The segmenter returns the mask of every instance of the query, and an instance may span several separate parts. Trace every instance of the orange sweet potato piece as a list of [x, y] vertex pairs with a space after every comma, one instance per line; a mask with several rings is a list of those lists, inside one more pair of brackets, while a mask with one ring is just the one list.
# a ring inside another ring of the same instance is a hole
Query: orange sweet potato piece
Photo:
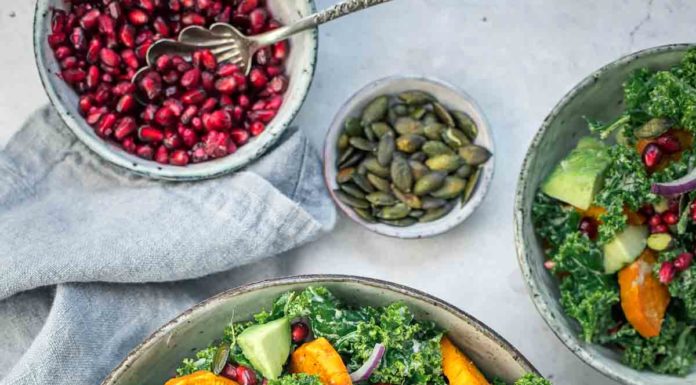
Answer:
[[225, 377], [216, 375], [209, 371], [201, 370], [187, 375], [171, 379], [166, 382], [165, 385], [239, 385], [238, 383]]
[[293, 373], [304, 373], [318, 376], [323, 385], [352, 385], [348, 371], [339, 354], [328, 341], [322, 337], [306, 343], [299, 347], [292, 353], [290, 361], [290, 371]]
[[602, 214], [606, 213], [606, 209], [600, 206], [597, 206], [593, 205], [588, 208], [588, 209], [584, 211], [580, 211], [580, 214], [584, 217], [589, 217], [593, 218], [599, 222], [599, 218]]
[[627, 207], [624, 207], [623, 211], [627, 218], [627, 224], [636, 226], [645, 224], [647, 220], [645, 216], [638, 212], [632, 210]]
[[656, 260], [654, 253], [647, 248], [635, 262], [621, 270], [618, 275], [620, 288], [621, 305], [625, 315], [630, 324], [645, 338], [655, 337], [659, 335], [667, 307], [670, 301], [670, 295], [668, 289], [653, 275], [652, 268]]
[[445, 336], [443, 336], [440, 343], [443, 362], [443, 371], [449, 382], [449, 385], [490, 385], [486, 379], [471, 360]]

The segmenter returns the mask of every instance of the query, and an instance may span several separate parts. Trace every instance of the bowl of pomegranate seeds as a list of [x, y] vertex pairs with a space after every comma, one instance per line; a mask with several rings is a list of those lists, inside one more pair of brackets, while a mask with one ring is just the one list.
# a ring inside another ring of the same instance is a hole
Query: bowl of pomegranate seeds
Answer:
[[38, 0], [35, 21], [35, 53], [40, 76], [50, 100], [66, 124], [85, 145], [111, 163], [152, 178], [187, 181], [215, 177], [242, 168], [260, 156], [271, 147], [289, 125], [304, 101], [313, 77], [318, 43], [316, 31], [307, 32], [256, 52], [249, 76], [232, 64], [217, 61], [210, 51], [198, 51], [188, 60], [178, 56], [162, 56], [138, 82], [132, 81], [137, 71], [146, 66], [145, 56], [149, 47], [158, 39], [175, 38], [183, 28], [193, 25], [207, 26], [217, 22], [229, 23], [248, 35], [262, 33], [310, 14], [315, 10], [313, 0], [127, 0]]

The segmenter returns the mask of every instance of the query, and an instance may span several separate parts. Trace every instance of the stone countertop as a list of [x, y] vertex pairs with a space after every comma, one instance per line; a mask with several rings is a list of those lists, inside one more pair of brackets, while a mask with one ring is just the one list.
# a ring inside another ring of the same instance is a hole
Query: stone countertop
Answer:
[[[619, 0], [597, 1], [551, 0], [514, 1], [510, 0], [397, 0], [367, 12], [345, 18], [320, 28], [319, 66], [309, 97], [295, 122], [304, 129], [318, 149], [323, 145], [323, 136], [339, 106], [355, 91], [374, 79], [397, 74], [415, 74], [437, 77], [455, 84], [476, 98], [490, 120], [496, 142], [497, 172], [486, 201], [468, 221], [447, 234], [432, 239], [412, 241], [392, 239], [370, 233], [345, 218], [340, 218], [335, 231], [317, 242], [265, 263], [279, 264], [287, 274], [334, 273], [362, 275], [394, 281], [423, 290], [452, 303], [488, 324], [521, 350], [539, 370], [557, 385], [604, 385], [615, 384], [581, 362], [551, 333], [529, 299], [517, 265], [512, 230], [513, 197], [519, 170], [528, 144], [546, 114], [573, 85], [601, 66], [627, 53], [658, 45], [693, 41], [696, 3], [686, 0]], [[4, 145], [31, 112], [47, 101], [35, 69], [31, 35], [34, 1], [0, 3], [0, 34], [5, 37], [0, 66], [4, 79], [0, 84], [0, 146]], [[319, 8], [330, 6], [336, 0], [316, 0]]]

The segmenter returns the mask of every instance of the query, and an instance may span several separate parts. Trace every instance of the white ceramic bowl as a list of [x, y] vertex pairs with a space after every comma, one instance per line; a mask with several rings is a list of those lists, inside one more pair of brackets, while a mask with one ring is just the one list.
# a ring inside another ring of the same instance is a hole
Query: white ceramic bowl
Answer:
[[[259, 137], [254, 138], [232, 155], [212, 161], [180, 167], [160, 164], [137, 157], [99, 138], [80, 115], [77, 109], [78, 99], [77, 95], [69, 86], [56, 76], [59, 71], [59, 65], [46, 41], [46, 37], [50, 32], [51, 8], [64, 8], [64, 0], [37, 0], [34, 25], [34, 46], [36, 61], [42, 82], [50, 100], [60, 116], [77, 137], [92, 150], [111, 163], [131, 170], [142, 175], [159, 179], [186, 181], [213, 178], [242, 168], [260, 156], [272, 146], [291, 123], [304, 101], [310, 86], [315, 69], [318, 41], [316, 29], [302, 33], [291, 38], [291, 50], [287, 63], [287, 67], [290, 83], [285, 95], [285, 100], [276, 117]], [[266, 0], [277, 19], [284, 23], [289, 23], [315, 12], [314, 0]]]
[[404, 302], [419, 319], [433, 321], [446, 330], [452, 341], [466, 353], [487, 376], [500, 378], [511, 384], [527, 372], [537, 373], [534, 367], [511, 345], [487, 326], [456, 307], [429, 295], [401, 285], [367, 278], [335, 275], [316, 275], [284, 278], [261, 282], [230, 290], [211, 298], [188, 310], [161, 328], [132, 351], [119, 366], [107, 376], [101, 385], [129, 385], [162, 384], [174, 374], [182, 359], [190, 356], [192, 351], [204, 348], [217, 339], [232, 316], [234, 321], [248, 320], [263, 308], [269, 310], [275, 298], [288, 291], [304, 289], [308, 286], [325, 286], [340, 299], [351, 305], [383, 306], [396, 301]]
[[[334, 201], [345, 215], [370, 230], [383, 235], [405, 239], [426, 238], [446, 232], [461, 223], [474, 212], [486, 195], [494, 173], [495, 149], [488, 121], [474, 99], [454, 86], [439, 80], [420, 77], [396, 76], [378, 80], [367, 85], [355, 94], [340, 108], [329, 129], [324, 146], [324, 176], [326, 185]], [[428, 223], [419, 223], [406, 227], [397, 227], [379, 223], [368, 223], [358, 216], [351, 207], [338, 200], [334, 192], [338, 187], [336, 179], [337, 168], [336, 164], [338, 155], [337, 141], [342, 132], [345, 120], [351, 116], [357, 116], [371, 100], [381, 95], [392, 95], [409, 90], [420, 90], [431, 94], [448, 108], [465, 112], [474, 120], [479, 130], [475, 143], [486, 148], [494, 154], [489, 161], [482, 166], [482, 172], [477, 186], [469, 201], [463, 204], [459, 200], [451, 212], [441, 219]]]

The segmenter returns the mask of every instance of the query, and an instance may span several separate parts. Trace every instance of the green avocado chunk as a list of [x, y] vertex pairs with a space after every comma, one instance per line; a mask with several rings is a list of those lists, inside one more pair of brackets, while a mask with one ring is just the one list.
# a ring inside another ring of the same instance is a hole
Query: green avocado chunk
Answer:
[[609, 274], [613, 274], [634, 261], [643, 251], [647, 245], [648, 231], [647, 226], [628, 226], [625, 230], [604, 246], [604, 263], [605, 273]]
[[583, 210], [587, 210], [591, 205], [595, 195], [602, 186], [604, 173], [611, 161], [607, 151], [607, 147], [600, 141], [591, 137], [586, 137], [581, 140], [573, 151], [563, 160], [559, 163], [543, 184], [542, 190], [545, 194]]
[[245, 356], [253, 366], [257, 370], [266, 378], [270, 380], [275, 380], [282, 374], [283, 367], [289, 356], [291, 344], [291, 328], [290, 323], [286, 317], [263, 324], [251, 326], [242, 332], [237, 338], [237, 342]]

